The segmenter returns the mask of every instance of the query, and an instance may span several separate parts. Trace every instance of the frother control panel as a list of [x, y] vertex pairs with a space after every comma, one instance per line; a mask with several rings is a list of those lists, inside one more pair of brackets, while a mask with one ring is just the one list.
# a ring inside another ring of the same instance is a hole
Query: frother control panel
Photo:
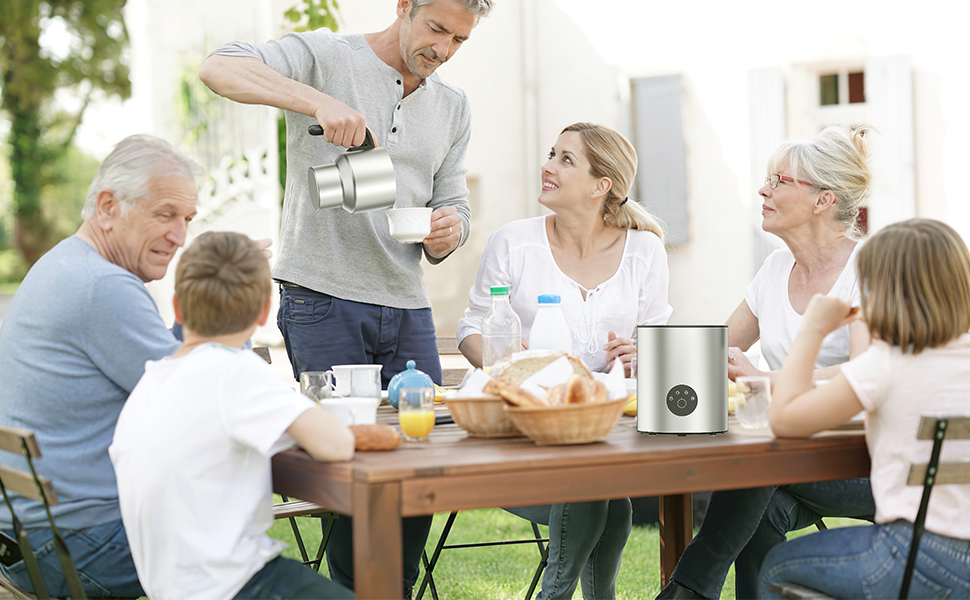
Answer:
[[673, 387], [667, 392], [666, 403], [669, 411], [675, 415], [683, 417], [691, 414], [697, 408], [697, 393], [689, 386], [684, 384], [680, 384]]

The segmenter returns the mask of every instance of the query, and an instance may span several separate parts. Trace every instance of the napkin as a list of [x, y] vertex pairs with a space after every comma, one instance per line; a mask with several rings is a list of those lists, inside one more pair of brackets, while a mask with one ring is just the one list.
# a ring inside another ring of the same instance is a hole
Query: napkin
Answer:
[[607, 373], [593, 373], [595, 379], [603, 382], [606, 387], [609, 400], [615, 400], [628, 397], [629, 393], [626, 385], [625, 372], [622, 362], [619, 358], [616, 358]]
[[522, 382], [520, 387], [539, 398], [546, 398], [548, 395], [548, 390], [554, 386], [565, 382], [573, 372], [573, 367], [564, 354]]
[[445, 394], [444, 398], [471, 398], [488, 397], [491, 395], [483, 393], [483, 389], [490, 379], [489, 375], [485, 374], [483, 370], [479, 368], [466, 375], [461, 387], [456, 390], [452, 390]]

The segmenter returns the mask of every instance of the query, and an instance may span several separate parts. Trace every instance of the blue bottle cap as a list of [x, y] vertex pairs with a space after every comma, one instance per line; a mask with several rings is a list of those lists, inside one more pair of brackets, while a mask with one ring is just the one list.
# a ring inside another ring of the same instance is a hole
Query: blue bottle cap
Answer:
[[562, 301], [559, 295], [544, 294], [538, 296], [538, 304], [558, 304]]

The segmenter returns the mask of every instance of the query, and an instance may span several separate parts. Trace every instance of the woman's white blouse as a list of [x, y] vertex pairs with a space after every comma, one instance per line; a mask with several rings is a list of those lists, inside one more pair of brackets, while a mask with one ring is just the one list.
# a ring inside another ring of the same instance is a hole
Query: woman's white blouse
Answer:
[[664, 245], [657, 236], [650, 232], [628, 230], [621, 262], [614, 274], [583, 297], [583, 287], [564, 274], [554, 260], [546, 233], [545, 216], [512, 222], [496, 231], [490, 238], [482, 256], [475, 284], [470, 290], [468, 306], [458, 325], [456, 337], [459, 344], [467, 335], [480, 334], [482, 321], [491, 304], [490, 286], [510, 286], [510, 303], [522, 323], [522, 338], [527, 341], [537, 311], [539, 294], [553, 294], [561, 296], [562, 310], [571, 333], [573, 351], [591, 370], [602, 371], [607, 368], [605, 346], [610, 330], [622, 338], [636, 339], [637, 325], [665, 325], [672, 311], [668, 301], [668, 269]]

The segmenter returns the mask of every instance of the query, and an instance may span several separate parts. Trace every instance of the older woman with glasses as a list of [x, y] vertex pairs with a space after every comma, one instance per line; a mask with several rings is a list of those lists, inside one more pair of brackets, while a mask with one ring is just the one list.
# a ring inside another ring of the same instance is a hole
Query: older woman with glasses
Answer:
[[[787, 246], [770, 254], [746, 291], [745, 297], [727, 321], [729, 332], [728, 376], [765, 375], [774, 379], [789, 352], [810, 299], [816, 294], [842, 298], [854, 306], [861, 304], [854, 263], [860, 236], [855, 222], [871, 181], [866, 136], [870, 129], [861, 125], [848, 132], [838, 127], [827, 128], [811, 141], [784, 143], [770, 158], [765, 185], [761, 188], [763, 229], [781, 238]], [[867, 517], [875, 511], [868, 478], [729, 491], [715, 493], [700, 531], [684, 552], [669, 583], [657, 598], [718, 598], [730, 565], [735, 562], [736, 598], [756, 598], [759, 569], [768, 550], [785, 541], [785, 533], [816, 523], [822, 516]], [[837, 330], [825, 338], [814, 369], [815, 380], [828, 380], [846, 362], [869, 346], [868, 330], [860, 320]], [[771, 371], [761, 372], [742, 353], [760, 339], [762, 353]]]

